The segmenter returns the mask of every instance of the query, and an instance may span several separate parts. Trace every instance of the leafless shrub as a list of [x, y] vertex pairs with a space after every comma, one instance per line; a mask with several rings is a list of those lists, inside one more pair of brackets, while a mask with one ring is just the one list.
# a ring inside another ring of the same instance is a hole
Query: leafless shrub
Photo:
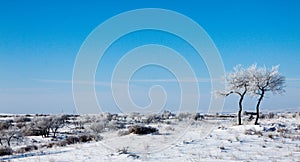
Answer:
[[286, 115], [285, 114], [281, 114], [280, 117], [282, 118], [286, 118]]
[[269, 119], [273, 119], [275, 117], [275, 113], [271, 112], [270, 113], [269, 112], [267, 116], [268, 118]]
[[91, 124], [89, 127], [94, 133], [99, 134], [97, 133], [101, 133], [105, 130], [107, 123], [107, 121], [102, 121], [104, 120], [97, 122]]
[[[63, 140], [61, 141], [59, 141], [55, 143], [49, 143], [47, 147], [47, 148], [51, 148], [55, 145], [61, 147], [67, 146], [68, 142], [69, 141]], [[69, 143], [72, 144], [74, 143]]]
[[25, 126], [21, 128], [22, 134], [25, 136], [37, 136], [42, 135], [40, 131], [41, 130], [35, 129], [35, 128], [31, 126], [31, 124], [27, 125], [25, 125]]
[[292, 140], [293, 141], [300, 141], [300, 135], [295, 135], [291, 138]]
[[124, 136], [129, 134], [131, 133], [127, 130], [122, 130], [118, 131], [118, 133], [119, 136]]
[[30, 122], [31, 120], [31, 118], [27, 117], [23, 117], [25, 116], [21, 117], [17, 117], [15, 120], [16, 123], [24, 122], [22, 123], [26, 122]]
[[16, 123], [16, 128], [17, 126], [20, 130], [21, 129], [25, 127], [26, 127], [26, 123], [20, 122], [18, 123]]
[[134, 121], [136, 122], [140, 122], [142, 117], [143, 116], [139, 113], [135, 112], [131, 112], [128, 116], [130, 118]]
[[192, 119], [193, 118], [193, 114], [187, 112], [185, 113], [179, 113], [177, 116], [177, 117], [179, 121]]
[[0, 146], [0, 156], [11, 155], [13, 154], [13, 152], [12, 148], [5, 146]]
[[127, 146], [128, 147], [124, 147], [120, 149], [117, 149], [117, 153], [118, 155], [123, 154], [128, 154], [128, 156], [126, 157], [131, 157], [135, 159], [138, 159], [140, 156], [137, 155], [129, 152], [129, 147]]
[[84, 134], [79, 136], [79, 141], [80, 143], [84, 143], [89, 142], [94, 140], [97, 141], [101, 141], [99, 140], [103, 139], [103, 137], [99, 135]]
[[107, 128], [110, 130], [124, 129], [125, 127], [125, 123], [120, 122], [115, 120], [113, 120], [109, 121], [106, 125], [106, 129]]
[[23, 153], [35, 150], [38, 150], [38, 147], [35, 145], [27, 145], [29, 146], [22, 147], [15, 151], [17, 153]]
[[268, 136], [270, 139], [274, 139], [274, 135], [270, 133], [269, 132]]
[[156, 133], [158, 133], [158, 129], [153, 127], [148, 126], [148, 127], [136, 125], [129, 127], [129, 133], [132, 133], [142, 135]]
[[71, 145], [69, 144], [74, 144], [79, 142], [79, 137], [77, 136], [70, 136], [65, 139], [66, 144]]
[[107, 112], [102, 114], [101, 113], [102, 118], [108, 121], [111, 121], [113, 116], [113, 115]]
[[172, 126], [169, 126], [165, 127], [165, 130], [168, 131], [175, 131], [175, 128], [171, 127]]
[[12, 122], [7, 120], [3, 121], [0, 121], [0, 130], [4, 130], [7, 129], [12, 126]]
[[165, 120], [166, 119], [170, 119], [171, 117], [175, 117], [176, 115], [171, 112], [167, 110], [163, 111], [163, 112], [161, 116], [163, 120], [164, 119]]
[[103, 137], [99, 135], [86, 134], [82, 134], [78, 136], [70, 136], [65, 139], [58, 142], [59, 144], [59, 146], [63, 146], [77, 143], [84, 143], [92, 141], [99, 141], [104, 138]]
[[116, 150], [118, 151], [117, 152], [120, 154], [129, 154], [129, 150], [128, 152], [129, 147], [127, 146], [128, 147], [124, 147]]
[[201, 113], [195, 113], [197, 114], [193, 114], [192, 117], [194, 120], [203, 120], [204, 119], [204, 115], [199, 114]]
[[262, 136], [263, 135], [261, 131], [258, 131], [253, 128], [249, 128], [251, 129], [246, 129], [244, 133], [246, 135], [255, 135]]
[[[266, 119], [267, 117], [267, 115], [265, 114], [260, 114], [260, 119]], [[252, 117], [253, 117], [253, 116], [252, 115]], [[248, 120], [249, 122], [249, 119]], [[252, 119], [251, 120], [252, 122]]]
[[278, 127], [277, 132], [281, 134], [285, 134], [289, 132], [290, 131], [286, 128], [279, 128]]
[[168, 120], [165, 120], [164, 123], [170, 125], [172, 124], [172, 122]]
[[146, 116], [142, 119], [142, 123], [148, 124], [152, 123], [156, 123], [162, 120], [161, 118], [162, 117], [156, 114], [150, 114]]

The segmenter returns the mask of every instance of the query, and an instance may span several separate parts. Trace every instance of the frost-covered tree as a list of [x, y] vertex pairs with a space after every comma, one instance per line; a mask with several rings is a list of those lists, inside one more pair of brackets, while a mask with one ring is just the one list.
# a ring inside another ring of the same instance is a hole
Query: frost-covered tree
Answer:
[[53, 134], [54, 139], [55, 138], [59, 128], [62, 128], [65, 124], [66, 117], [65, 115], [62, 115], [58, 116], [53, 116], [49, 118], [49, 127]]
[[34, 118], [32, 123], [31, 124], [31, 129], [38, 131], [38, 134], [42, 136], [43, 137], [49, 137], [50, 133], [51, 121], [49, 117], [42, 117], [40, 118]]
[[224, 96], [228, 96], [231, 94], [237, 94], [239, 97], [239, 101], [238, 120], [238, 124], [240, 125], [242, 124], [241, 119], [241, 114], [243, 109], [243, 105], [242, 104], [246, 94], [248, 92], [251, 81], [251, 77], [249, 71], [249, 69], [245, 69], [240, 65], [236, 65], [238, 66], [234, 67], [234, 72], [231, 72], [227, 74], [226, 79], [226, 90], [218, 93]]
[[3, 141], [6, 141], [7, 142], [7, 146], [10, 146], [11, 145], [11, 141], [14, 137], [15, 138], [17, 139], [22, 137], [21, 130], [15, 126], [13, 126], [11, 122], [3, 121], [5, 122], [0, 122], [0, 144], [3, 145]]
[[228, 73], [226, 79], [227, 83], [226, 90], [222, 92], [218, 92], [222, 95], [227, 96], [231, 94], [235, 94], [239, 95], [239, 103], [238, 120], [238, 124], [241, 125], [241, 120], [242, 104], [243, 100], [247, 94], [251, 94], [251, 95], [259, 98], [256, 105], [256, 117], [255, 124], [258, 124], [260, 105], [262, 100], [267, 92], [271, 92], [274, 94], [280, 94], [284, 92], [285, 77], [279, 73], [279, 66], [273, 66], [270, 70], [265, 67], [258, 68], [255, 64], [246, 69], [242, 68], [240, 64], [234, 68], [234, 72]]
[[271, 92], [274, 94], [281, 94], [286, 91], [284, 89], [285, 85], [285, 77], [283, 76], [279, 73], [279, 66], [273, 66], [270, 70], [265, 67], [258, 68], [256, 65], [252, 65], [249, 69], [249, 73], [251, 74], [251, 90], [253, 95], [258, 96], [258, 100], [256, 106], [256, 116], [255, 125], [259, 124], [258, 123], [259, 115], [259, 110], [261, 102], [266, 93], [267, 92]]

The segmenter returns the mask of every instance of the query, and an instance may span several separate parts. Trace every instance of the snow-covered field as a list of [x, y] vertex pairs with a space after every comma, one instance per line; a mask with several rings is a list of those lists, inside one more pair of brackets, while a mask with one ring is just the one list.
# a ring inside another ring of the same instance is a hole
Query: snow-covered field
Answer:
[[[120, 130], [111, 130], [100, 133], [103, 138], [101, 141], [94, 141], [86, 143], [80, 143], [69, 145], [63, 147], [55, 146], [51, 148], [44, 147], [34, 151], [4, 156], [0, 156], [0, 160], [21, 161], [82, 161], [174, 161], [271, 161], [300, 161], [300, 118], [299, 113], [284, 113], [278, 114], [271, 118], [266, 117], [260, 120], [260, 125], [253, 125], [253, 121], [248, 122], [246, 117], [242, 126], [236, 125], [236, 118], [222, 118], [206, 117], [202, 120], [195, 120], [191, 119], [181, 120], [168, 120], [168, 122], [151, 123], [147, 125], [158, 129], [159, 133], [143, 135], [132, 134], [120, 135]], [[39, 137], [31, 137], [37, 140], [41, 140], [46, 143], [48, 138], [43, 138]], [[67, 130], [69, 128], [64, 128], [59, 131]]]

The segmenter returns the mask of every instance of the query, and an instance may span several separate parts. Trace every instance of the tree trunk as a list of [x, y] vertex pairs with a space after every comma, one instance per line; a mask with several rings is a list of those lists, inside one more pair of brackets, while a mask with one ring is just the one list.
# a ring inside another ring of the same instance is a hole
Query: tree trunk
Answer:
[[243, 93], [241, 94], [240, 95], [239, 105], [238, 118], [238, 125], [242, 125], [241, 119], [242, 107], [242, 103], [245, 95], [247, 91], [247, 85], [244, 85], [244, 89], [245, 88]]
[[253, 124], [258, 125], [259, 111], [259, 107], [262, 100], [264, 96], [265, 91], [263, 89], [262, 92], [256, 106], [256, 116], [255, 123]]
[[238, 118], [238, 125], [242, 125], [241, 120], [242, 107], [242, 103], [244, 96], [242, 95], [240, 96], [239, 105]]
[[52, 130], [53, 134], [53, 137], [56, 138], [56, 135], [58, 128], [56, 128]]
[[7, 139], [7, 143], [10, 148], [10, 142], [13, 137], [13, 135], [11, 136]]

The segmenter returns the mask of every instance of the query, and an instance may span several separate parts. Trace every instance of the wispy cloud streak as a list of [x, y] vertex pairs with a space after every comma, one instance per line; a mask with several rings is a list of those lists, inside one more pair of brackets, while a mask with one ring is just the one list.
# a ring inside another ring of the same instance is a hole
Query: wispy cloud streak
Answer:
[[[175, 82], [182, 83], [202, 83], [219, 82], [224, 81], [220, 78], [218, 79], [202, 78], [198, 78], [196, 79], [178, 79], [180, 80], [174, 79], [134, 79], [129, 81], [129, 82], [134, 83], [171, 83]], [[89, 81], [80, 81], [64, 80], [60, 80], [42, 79], [33, 79], [34, 81], [48, 83], [52, 83], [71, 84], [94, 84], [93, 82]], [[100, 86], [111, 86], [111, 82], [101, 82], [95, 81], [95, 85]], [[121, 81], [116, 84], [123, 84], [127, 83], [126, 79]]]

